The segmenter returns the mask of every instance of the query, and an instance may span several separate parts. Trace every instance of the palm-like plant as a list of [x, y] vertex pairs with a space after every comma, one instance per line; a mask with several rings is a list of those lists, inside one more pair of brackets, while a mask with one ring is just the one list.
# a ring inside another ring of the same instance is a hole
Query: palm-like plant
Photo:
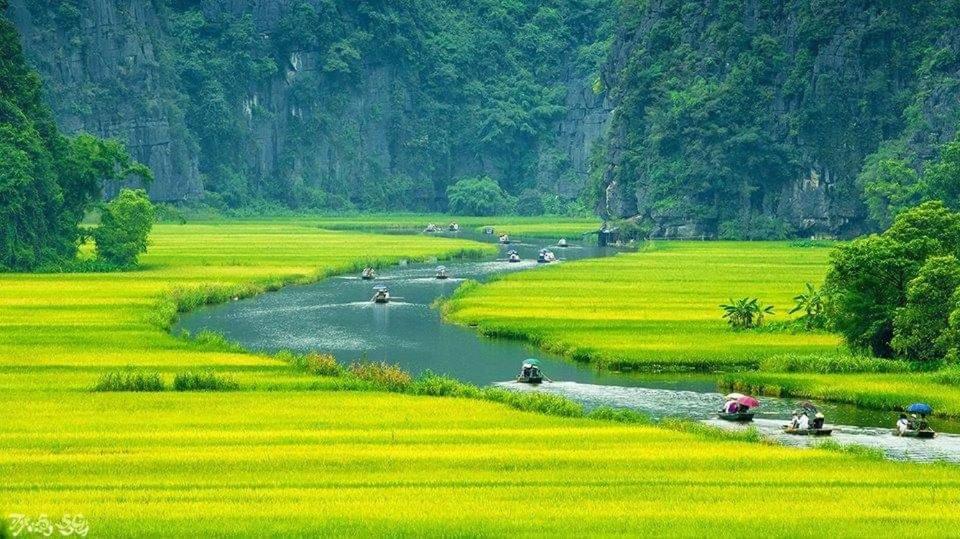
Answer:
[[775, 314], [773, 305], [766, 305], [760, 302], [758, 298], [753, 298], [745, 297], [736, 300], [731, 299], [729, 303], [720, 305], [724, 312], [722, 316], [730, 325], [733, 329], [747, 329], [763, 325], [766, 316]]
[[825, 306], [823, 290], [817, 288], [810, 283], [806, 283], [806, 290], [800, 294], [794, 297], [795, 305], [789, 312], [790, 315], [799, 312], [805, 313], [798, 319], [803, 320], [805, 328], [809, 330], [822, 325]]

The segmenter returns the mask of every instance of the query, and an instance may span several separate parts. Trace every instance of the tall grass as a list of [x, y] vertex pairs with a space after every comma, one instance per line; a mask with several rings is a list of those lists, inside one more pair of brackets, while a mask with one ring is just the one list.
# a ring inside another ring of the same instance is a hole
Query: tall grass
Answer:
[[205, 372], [190, 372], [178, 374], [174, 377], [173, 388], [177, 391], [233, 391], [239, 389], [240, 385], [233, 378], [215, 373], [211, 371]]
[[842, 354], [824, 354], [803, 356], [803, 355], [784, 354], [765, 358], [760, 361], [760, 371], [791, 373], [796, 372], [804, 372], [825, 374], [836, 373], [905, 373], [917, 370], [918, 367], [908, 362], [860, 356], [854, 356]]
[[374, 388], [385, 391], [398, 392], [404, 392], [409, 388], [413, 380], [411, 376], [399, 366], [381, 362], [368, 363], [366, 362], [354, 362], [348, 368], [351, 375], [357, 378], [371, 383]]
[[94, 386], [92, 391], [101, 392], [156, 392], [165, 390], [165, 385], [159, 373], [155, 372], [143, 372], [128, 370], [121, 371], [113, 371], [105, 373], [101, 376]]

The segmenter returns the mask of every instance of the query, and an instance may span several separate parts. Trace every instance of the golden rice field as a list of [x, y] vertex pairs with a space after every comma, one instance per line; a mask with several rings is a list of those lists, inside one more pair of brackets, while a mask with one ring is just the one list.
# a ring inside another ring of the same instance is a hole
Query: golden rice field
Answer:
[[[271, 287], [353, 268], [375, 253], [383, 260], [452, 254], [480, 246], [457, 240], [329, 232], [298, 222], [156, 226], [150, 253], [140, 271], [114, 274], [0, 275], [0, 514], [48, 515], [55, 522], [65, 513], [83, 513], [93, 537], [392, 535], [465, 536], [524, 535], [632, 535], [709, 536], [734, 534], [790, 537], [841, 536], [940, 536], [960, 523], [960, 477], [953, 466], [902, 464], [830, 450], [798, 450], [652, 427], [520, 412], [492, 402], [343, 390], [338, 379], [301, 375], [274, 359], [214, 348], [168, 336], [162, 328], [174, 289], [182, 299], [198, 288], [213, 296], [256, 292], [249, 282]], [[183, 369], [211, 368], [228, 373], [241, 383], [240, 391], [217, 393], [94, 393], [89, 390], [100, 372], [128, 365], [159, 370], [166, 376]]]
[[770, 322], [790, 319], [786, 313], [793, 305], [793, 297], [809, 282], [819, 285], [825, 277], [829, 247], [794, 247], [787, 243], [767, 242], [660, 242], [639, 252], [602, 259], [574, 262], [516, 274], [484, 286], [465, 289], [446, 305], [446, 314], [451, 321], [477, 326], [485, 334], [523, 337], [551, 350], [616, 369], [710, 369], [734, 366], [755, 366], [762, 357], [780, 353], [818, 353], [835, 351], [841, 343], [836, 336], [825, 333], [794, 334], [782, 331], [731, 331], [721, 316], [720, 304], [744, 296], [757, 297], [777, 308]]

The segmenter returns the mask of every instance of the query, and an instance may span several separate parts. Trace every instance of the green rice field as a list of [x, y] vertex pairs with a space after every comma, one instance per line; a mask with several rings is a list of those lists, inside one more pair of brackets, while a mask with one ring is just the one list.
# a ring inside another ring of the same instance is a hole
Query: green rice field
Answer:
[[772, 323], [789, 319], [786, 313], [793, 305], [792, 299], [808, 281], [817, 285], [823, 280], [830, 248], [824, 247], [794, 247], [787, 243], [739, 242], [658, 242], [637, 253], [620, 254], [616, 257], [570, 263], [516, 274], [485, 286], [464, 289], [445, 307], [449, 320], [478, 327], [484, 334], [523, 337], [545, 348], [605, 367], [619, 369], [707, 369], [756, 366], [762, 357], [784, 353], [812, 354], [836, 351], [841, 343], [836, 336], [825, 333], [794, 333], [787, 331], [731, 331], [721, 316], [719, 305], [733, 298], [751, 296], [775, 306], [775, 315], [767, 320]]
[[[954, 466], [905, 464], [833, 449], [799, 450], [725, 437], [702, 429], [686, 433], [658, 427], [523, 412], [487, 401], [381, 393], [348, 387], [341, 379], [303, 374], [277, 359], [171, 336], [166, 332], [175, 311], [354, 269], [365, 263], [480, 253], [490, 248], [462, 240], [324, 231], [311, 222], [157, 225], [142, 269], [122, 274], [0, 274], [0, 515], [83, 514], [93, 537], [396, 535], [440, 536], [627, 535], [697, 536], [739, 534], [788, 537], [940, 536], [960, 523], [960, 478]], [[692, 250], [701, 261], [726, 260], [722, 267], [747, 272], [724, 285], [722, 297], [749, 284], [749, 292], [780, 302], [821, 268], [824, 254], [816, 250], [794, 253], [766, 244], [668, 245], [656, 251], [595, 262], [621, 291], [630, 291], [631, 262]], [[240, 390], [220, 392], [99, 393], [90, 390], [102, 373], [127, 366], [159, 372], [168, 381], [180, 371], [210, 370], [238, 381]], [[685, 306], [681, 295], [656, 310], [632, 294], [633, 319], [621, 312], [622, 324], [660, 320], [661, 336], [708, 328], [707, 305]], [[584, 295], [550, 294], [536, 285], [528, 290], [546, 301], [542, 319], [571, 327], [581, 318], [563, 318], [556, 298], [575, 299], [580, 312], [611, 321], [620, 310], [607, 298], [590, 307]], [[574, 264], [520, 274], [468, 293], [461, 302], [476, 294], [490, 310], [490, 293], [521, 279], [561, 286], [556, 274], [579, 270]], [[698, 275], [666, 260], [645, 276], [678, 275], [658, 299], [705, 285]], [[766, 344], [823, 350], [838, 346], [831, 335], [789, 338], [773, 334]], [[735, 365], [764, 343], [732, 340], [737, 353], [723, 359]], [[693, 339], [676, 336], [679, 363], [697, 359]], [[779, 286], [772, 270], [781, 263], [798, 273]], [[597, 287], [602, 279], [581, 274], [579, 285]], [[719, 329], [701, 341], [713, 351], [725, 348], [708, 341], [723, 334]], [[734, 263], [739, 248], [750, 262]], [[625, 335], [616, 346], [634, 350]], [[458, 317], [480, 312], [464, 306]], [[811, 508], [811, 516], [798, 516], [798, 508]]]

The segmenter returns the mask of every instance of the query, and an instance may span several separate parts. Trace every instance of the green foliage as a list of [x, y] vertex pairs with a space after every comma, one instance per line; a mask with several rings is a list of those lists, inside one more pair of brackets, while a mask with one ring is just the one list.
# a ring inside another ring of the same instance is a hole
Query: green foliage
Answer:
[[821, 329], [826, 326], [825, 305], [825, 297], [822, 288], [818, 288], [810, 283], [806, 283], [806, 290], [794, 297], [795, 305], [789, 312], [789, 314], [794, 314], [799, 312], [803, 313], [799, 319], [806, 330]]
[[512, 202], [509, 197], [493, 179], [486, 177], [469, 178], [463, 179], [447, 188], [447, 196], [449, 203], [449, 211], [456, 215], [479, 216], [491, 216], [510, 212], [512, 206]]
[[138, 256], [147, 250], [149, 233], [154, 222], [154, 208], [145, 191], [141, 190], [122, 189], [116, 198], [104, 205], [100, 225], [92, 233], [97, 245], [98, 256], [108, 262], [124, 268], [136, 265]]
[[911, 364], [903, 361], [894, 361], [866, 356], [853, 356], [837, 354], [803, 355], [786, 354], [774, 356], [761, 360], [759, 367], [761, 371], [781, 373], [809, 373], [832, 374], [867, 373], [905, 373], [915, 370]]
[[546, 211], [546, 209], [542, 195], [534, 189], [525, 189], [517, 199], [516, 208], [516, 214], [523, 216], [534, 216], [543, 215]]
[[229, 377], [217, 374], [211, 371], [205, 372], [190, 372], [177, 374], [174, 379], [173, 385], [174, 391], [231, 391], [239, 389], [239, 385], [236, 381]]
[[922, 361], [935, 361], [944, 358], [951, 347], [953, 336], [948, 330], [949, 317], [953, 308], [953, 295], [960, 283], [960, 265], [955, 256], [935, 256], [927, 259], [915, 278], [910, 281], [907, 287], [905, 305], [895, 313], [894, 324], [894, 336], [890, 345], [900, 356]]
[[405, 392], [411, 385], [413, 380], [410, 375], [397, 365], [393, 365], [382, 362], [370, 363], [362, 362], [360, 363], [352, 363], [349, 367], [349, 373], [357, 378], [371, 383], [377, 389], [385, 391], [398, 392]]
[[878, 152], [868, 157], [857, 179], [859, 186], [863, 190], [870, 220], [878, 226], [885, 228], [891, 224], [893, 219], [899, 212], [920, 202], [925, 192], [925, 187], [916, 172], [905, 159]]
[[90, 205], [99, 198], [105, 182], [137, 175], [147, 181], [151, 178], [149, 170], [133, 161], [122, 145], [115, 141], [104, 141], [83, 133], [69, 140], [58, 132], [50, 111], [42, 99], [42, 87], [39, 77], [26, 65], [15, 28], [0, 12], [0, 270], [30, 270], [43, 266], [52, 267], [69, 261], [75, 257], [81, 235], [78, 225]]
[[92, 391], [101, 392], [156, 392], [165, 390], [165, 386], [159, 374], [155, 372], [144, 372], [126, 370], [107, 372], [100, 377]]
[[[915, 208], [900, 213], [890, 228], [882, 234], [861, 238], [837, 249], [831, 257], [832, 266], [826, 281], [830, 321], [853, 348], [868, 350], [879, 357], [892, 357], [898, 352], [893, 345], [897, 313], [911, 302], [911, 307], [902, 316], [899, 328], [917, 336], [930, 333], [915, 326], [928, 323], [941, 328], [946, 316], [924, 322], [916, 317], [931, 308], [920, 296], [932, 291], [926, 283], [950, 281], [949, 271], [944, 272], [943, 261], [937, 262], [920, 281], [913, 282], [930, 257], [956, 256], [960, 251], [960, 215], [949, 210], [940, 202], [927, 202]], [[913, 338], [905, 336], [898, 341], [901, 353], [912, 347]], [[916, 293], [911, 300], [909, 288], [915, 284]], [[923, 359], [931, 359], [925, 351]], [[946, 297], [954, 292], [951, 287]]]
[[756, 298], [749, 298], [746, 297], [735, 300], [731, 299], [729, 303], [719, 305], [724, 312], [722, 316], [732, 328], [738, 330], [755, 328], [763, 325], [766, 315], [772, 315], [775, 308], [771, 305], [766, 305], [762, 303]]

